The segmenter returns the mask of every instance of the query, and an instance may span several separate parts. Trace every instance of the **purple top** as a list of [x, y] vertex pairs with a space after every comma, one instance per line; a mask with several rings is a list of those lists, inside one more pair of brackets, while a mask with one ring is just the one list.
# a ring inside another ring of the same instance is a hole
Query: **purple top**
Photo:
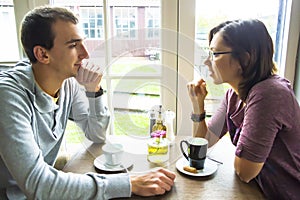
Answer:
[[219, 109], [208, 124], [209, 129], [221, 138], [229, 131], [232, 142], [236, 147], [236, 156], [241, 157], [254, 162], [264, 162], [264, 166], [259, 174], [255, 179], [268, 199], [295, 199], [300, 197], [300, 108], [289, 82], [277, 75], [275, 75], [253, 86], [249, 93], [244, 108], [241, 101], [235, 92], [231, 89], [227, 91], [226, 96]]

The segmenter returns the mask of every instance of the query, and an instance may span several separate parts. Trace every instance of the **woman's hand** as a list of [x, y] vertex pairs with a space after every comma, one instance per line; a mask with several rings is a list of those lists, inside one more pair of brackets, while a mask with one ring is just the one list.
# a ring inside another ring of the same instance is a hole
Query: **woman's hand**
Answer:
[[89, 63], [87, 62], [83, 68], [83, 66], [78, 69], [78, 73], [76, 78], [79, 83], [85, 87], [86, 91], [91, 92], [95, 92], [99, 91], [100, 87], [100, 83], [103, 75], [100, 71], [100, 67], [98, 67], [94, 64], [90, 64], [91, 66], [92, 67], [88, 67]]
[[132, 187], [132, 193], [137, 195], [144, 196], [151, 196], [164, 194], [166, 191], [170, 191], [173, 185], [174, 185], [174, 181], [176, 176], [175, 173], [163, 168], [159, 168], [155, 170], [143, 175], [135, 176], [131, 176], [130, 179]]
[[206, 89], [206, 82], [202, 79], [201, 79], [196, 82], [189, 82], [187, 85], [189, 96], [191, 100], [193, 106], [193, 110], [195, 114], [200, 114], [204, 112], [204, 101], [208, 93]]

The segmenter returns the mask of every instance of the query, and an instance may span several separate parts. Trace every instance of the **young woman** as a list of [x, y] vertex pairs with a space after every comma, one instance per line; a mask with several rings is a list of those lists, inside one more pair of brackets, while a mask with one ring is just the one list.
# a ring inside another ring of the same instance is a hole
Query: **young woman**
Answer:
[[232, 88], [228, 90], [220, 107], [207, 124], [205, 120], [205, 109], [204, 100], [207, 94], [206, 84], [203, 79], [196, 82], [192, 82], [187, 85], [191, 102], [193, 106], [193, 111], [192, 115], [194, 136], [207, 138], [212, 146], [229, 131], [232, 142], [236, 147], [234, 166], [237, 174], [243, 182], [248, 182], [255, 179], [268, 199], [295, 199], [300, 197], [300, 119], [300, 109], [289, 81], [275, 74], [276, 68], [273, 59], [273, 45], [272, 40], [264, 24], [258, 20], [236, 20], [222, 23], [211, 30], [209, 34], [209, 55], [205, 62], [208, 67], [211, 76], [215, 84], [228, 83]]

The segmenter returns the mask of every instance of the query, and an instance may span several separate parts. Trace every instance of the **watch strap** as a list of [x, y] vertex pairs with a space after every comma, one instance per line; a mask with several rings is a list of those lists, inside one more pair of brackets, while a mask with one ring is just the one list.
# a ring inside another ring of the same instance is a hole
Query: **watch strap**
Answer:
[[99, 90], [100, 91], [94, 92], [90, 92], [86, 91], [86, 96], [88, 97], [95, 98], [103, 95], [104, 92], [101, 86]]
[[191, 120], [194, 122], [199, 122], [203, 121], [206, 117], [206, 112], [204, 112], [200, 114], [196, 114], [192, 113], [191, 116]]

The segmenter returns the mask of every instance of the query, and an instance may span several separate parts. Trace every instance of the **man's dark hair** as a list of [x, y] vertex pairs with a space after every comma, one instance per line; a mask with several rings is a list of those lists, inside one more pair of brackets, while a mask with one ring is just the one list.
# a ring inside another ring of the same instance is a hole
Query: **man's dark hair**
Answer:
[[21, 40], [24, 50], [28, 57], [31, 63], [35, 63], [37, 60], [34, 55], [33, 48], [37, 45], [41, 46], [48, 50], [50, 50], [53, 46], [55, 35], [52, 30], [52, 26], [57, 20], [61, 20], [72, 23], [77, 24], [78, 20], [76, 16], [69, 10], [65, 8], [58, 7], [42, 6], [43, 7], [38, 7], [34, 9], [27, 13], [22, 22], [21, 29]]

